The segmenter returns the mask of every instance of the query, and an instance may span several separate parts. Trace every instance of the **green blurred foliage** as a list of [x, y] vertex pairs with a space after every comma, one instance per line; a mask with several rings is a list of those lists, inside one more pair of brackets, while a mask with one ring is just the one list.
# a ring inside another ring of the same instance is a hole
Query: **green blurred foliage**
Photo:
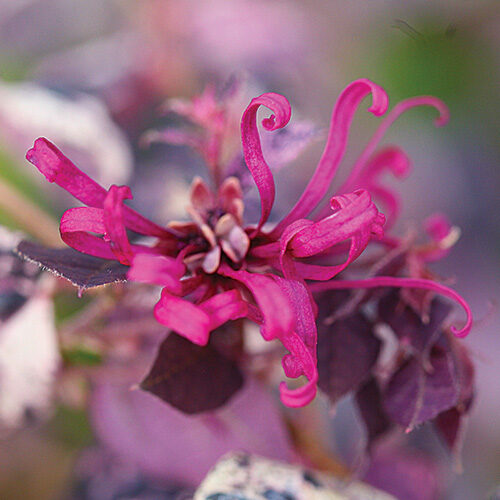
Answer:
[[377, 38], [366, 44], [363, 50], [371, 52], [358, 59], [363, 65], [365, 75], [367, 70], [372, 78], [384, 86], [394, 102], [408, 97], [427, 94], [436, 96], [446, 101], [451, 108], [468, 106], [477, 95], [483, 96], [479, 103], [475, 101], [476, 107], [484, 101], [484, 97], [490, 87], [489, 82], [495, 65], [491, 47], [482, 41], [473, 27], [465, 25], [456, 26], [430, 19], [409, 24], [402, 20], [394, 20], [390, 29], [385, 31], [386, 36], [381, 40], [379, 32], [374, 32], [369, 35]]

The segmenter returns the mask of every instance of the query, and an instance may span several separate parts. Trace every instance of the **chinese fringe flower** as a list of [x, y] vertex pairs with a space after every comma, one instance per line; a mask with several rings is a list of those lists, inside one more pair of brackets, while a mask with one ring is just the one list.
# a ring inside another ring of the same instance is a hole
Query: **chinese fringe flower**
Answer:
[[[285, 127], [290, 120], [291, 108], [286, 98], [276, 93], [266, 93], [252, 100], [244, 112], [241, 122], [241, 136], [245, 161], [260, 194], [261, 214], [257, 224], [245, 224], [242, 188], [237, 177], [224, 178], [217, 163], [217, 144], [211, 144], [209, 153], [214, 181], [213, 190], [198, 177], [193, 181], [188, 212], [193, 222], [172, 222], [163, 228], [123, 204], [133, 196], [127, 186], [111, 186], [107, 191], [81, 171], [45, 138], [38, 138], [26, 157], [49, 179], [65, 189], [86, 206], [67, 210], [61, 219], [60, 230], [63, 241], [76, 250], [97, 257], [116, 260], [129, 267], [129, 280], [159, 285], [164, 288], [153, 312], [159, 322], [198, 345], [206, 345], [211, 332], [229, 320], [247, 318], [259, 324], [264, 340], [279, 339], [289, 352], [282, 361], [285, 375], [294, 378], [304, 375], [308, 381], [302, 387], [290, 389], [283, 382], [280, 387], [282, 403], [291, 407], [304, 406], [313, 400], [317, 390], [317, 307], [312, 292], [334, 289], [392, 287], [427, 290], [448, 296], [461, 304], [467, 313], [467, 323], [454, 335], [465, 336], [470, 330], [472, 321], [469, 306], [457, 293], [442, 284], [414, 275], [409, 277], [373, 276], [363, 280], [349, 281], [333, 279], [359, 257], [373, 240], [389, 249], [398, 243], [384, 235], [384, 228], [393, 222], [398, 213], [397, 197], [379, 181], [381, 174], [387, 170], [398, 176], [407, 175], [409, 167], [408, 157], [397, 147], [376, 148], [388, 128], [404, 111], [416, 106], [432, 106], [440, 112], [435, 125], [444, 125], [448, 119], [446, 106], [434, 97], [418, 97], [401, 102], [388, 114], [352, 169], [351, 175], [329, 203], [323, 203], [345, 151], [352, 118], [362, 100], [371, 93], [372, 103], [368, 110], [376, 116], [384, 115], [388, 106], [388, 97], [383, 89], [364, 78], [350, 84], [341, 94], [333, 111], [327, 142], [317, 168], [300, 198], [286, 216], [269, 230], [268, 223], [275, 197], [275, 186], [272, 172], [264, 159], [257, 122], [257, 112], [262, 105], [273, 113], [262, 121], [263, 128], [271, 132]], [[421, 261], [437, 258], [448, 248], [449, 231], [436, 222], [429, 231], [437, 244], [419, 254]], [[219, 113], [208, 95], [187, 111], [203, 122], [215, 116], [217, 133], [223, 130], [224, 115]], [[152, 245], [130, 242], [128, 231], [156, 239]], [[387, 217], [379, 211], [372, 198], [378, 199], [386, 211]]]

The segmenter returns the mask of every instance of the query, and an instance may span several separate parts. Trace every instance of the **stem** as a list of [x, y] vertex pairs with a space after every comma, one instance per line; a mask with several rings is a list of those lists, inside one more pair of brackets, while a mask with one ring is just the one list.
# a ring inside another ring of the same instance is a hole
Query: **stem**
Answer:
[[24, 230], [45, 244], [53, 246], [62, 246], [62, 242], [60, 238], [58, 225], [56, 221], [12, 186], [4, 181], [0, 179], [0, 208], [6, 213]]

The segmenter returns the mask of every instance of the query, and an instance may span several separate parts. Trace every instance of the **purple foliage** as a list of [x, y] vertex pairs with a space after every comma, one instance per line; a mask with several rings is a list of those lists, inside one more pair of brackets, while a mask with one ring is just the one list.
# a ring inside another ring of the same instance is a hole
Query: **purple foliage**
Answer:
[[438, 347], [434, 347], [430, 354], [430, 367], [426, 370], [420, 361], [416, 358], [409, 359], [394, 373], [389, 382], [384, 395], [384, 407], [393, 421], [409, 430], [426, 421], [434, 418], [442, 412], [448, 410], [456, 404], [458, 396], [457, 386], [455, 382], [453, 362], [449, 353]]
[[376, 380], [372, 378], [365, 383], [356, 393], [355, 398], [362, 420], [366, 429], [367, 445], [367, 449], [370, 450], [376, 441], [393, 427], [393, 425], [382, 404], [382, 394], [379, 386]]
[[[170, 333], [160, 346], [154, 363], [145, 379], [140, 384], [141, 388], [153, 394], [169, 404], [187, 414], [194, 414], [215, 409], [222, 405], [243, 386], [243, 377], [235, 361], [231, 360], [218, 350], [214, 341], [203, 347], [194, 344], [174, 333]], [[231, 334], [226, 327], [225, 331], [216, 332], [214, 337]]]
[[448, 318], [451, 310], [451, 306], [440, 299], [436, 298], [431, 303], [428, 321], [424, 322], [421, 318], [413, 309], [403, 303], [397, 290], [379, 300], [378, 311], [380, 319], [388, 324], [400, 340], [401, 344], [410, 346], [415, 352], [426, 354], [430, 348], [438, 339], [443, 332], [442, 327], [443, 322]]
[[95, 287], [110, 283], [125, 281], [128, 267], [117, 262], [90, 256], [74, 250], [70, 248], [49, 248], [34, 242], [27, 241], [23, 241], [17, 246], [17, 251], [19, 255], [28, 260], [37, 263], [47, 270], [70, 281], [75, 285], [82, 289]]
[[373, 324], [361, 314], [355, 314], [343, 320], [337, 321], [328, 327], [324, 326], [320, 327], [318, 338], [318, 354], [319, 388], [328, 395], [330, 401], [335, 402], [341, 397], [354, 390], [370, 377], [379, 354], [380, 342], [373, 334]]

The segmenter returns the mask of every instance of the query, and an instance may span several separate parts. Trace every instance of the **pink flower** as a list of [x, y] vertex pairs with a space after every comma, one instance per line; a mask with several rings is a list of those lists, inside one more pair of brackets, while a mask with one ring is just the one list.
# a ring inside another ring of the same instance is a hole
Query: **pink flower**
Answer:
[[[433, 281], [417, 278], [377, 277], [356, 281], [332, 280], [358, 257], [373, 240], [388, 246], [391, 240], [384, 236], [385, 217], [372, 200], [372, 195], [380, 198], [392, 218], [397, 215], [398, 202], [395, 195], [380, 184], [379, 175], [385, 168], [399, 176], [407, 173], [409, 164], [403, 152], [396, 148], [374, 152], [386, 129], [403, 111], [416, 105], [431, 105], [440, 111], [439, 126], [447, 121], [446, 107], [439, 100], [429, 97], [416, 98], [400, 104], [391, 111], [361, 156], [340, 192], [325, 205], [321, 203], [328, 191], [345, 150], [351, 121], [358, 106], [368, 94], [372, 95], [371, 114], [382, 116], [388, 108], [388, 99], [384, 90], [364, 78], [350, 84], [342, 93], [333, 111], [328, 139], [322, 156], [314, 174], [300, 198], [288, 214], [269, 231], [267, 225], [275, 199], [275, 186], [272, 173], [263, 156], [257, 122], [257, 112], [262, 105], [273, 113], [261, 123], [269, 132], [285, 127], [291, 117], [291, 108], [285, 97], [274, 93], [266, 93], [252, 100], [242, 117], [241, 129], [244, 157], [260, 195], [261, 215], [257, 225], [245, 225], [242, 189], [237, 178], [214, 175], [214, 189], [197, 177], [192, 183], [189, 213], [193, 222], [183, 223], [173, 222], [162, 228], [123, 204], [124, 200], [133, 198], [129, 188], [113, 186], [107, 191], [82, 172], [45, 138], [38, 138], [26, 157], [52, 182], [56, 182], [87, 206], [66, 210], [60, 225], [62, 239], [72, 248], [96, 257], [116, 260], [130, 267], [128, 274], [130, 280], [160, 285], [164, 288], [153, 313], [158, 321], [198, 345], [207, 345], [211, 331], [228, 321], [245, 317], [261, 325], [261, 333], [265, 340], [279, 339], [289, 352], [283, 359], [284, 372], [289, 377], [305, 376], [309, 381], [300, 388], [290, 389], [283, 382], [280, 388], [283, 403], [292, 407], [307, 405], [315, 396], [318, 377], [316, 358], [316, 305], [311, 291], [328, 289], [383, 286], [428, 289], [449, 296], [462, 304], [468, 315], [466, 326], [455, 334], [465, 336], [471, 328], [470, 310], [464, 300], [452, 290]], [[194, 116], [206, 118], [223, 116], [206, 111], [207, 99], [198, 99], [188, 111]], [[156, 239], [153, 244], [131, 243], [126, 230]], [[309, 213], [318, 208], [321, 215], [311, 218]], [[318, 256], [328, 264], [317, 264]], [[311, 285], [312, 280], [323, 282]]]

